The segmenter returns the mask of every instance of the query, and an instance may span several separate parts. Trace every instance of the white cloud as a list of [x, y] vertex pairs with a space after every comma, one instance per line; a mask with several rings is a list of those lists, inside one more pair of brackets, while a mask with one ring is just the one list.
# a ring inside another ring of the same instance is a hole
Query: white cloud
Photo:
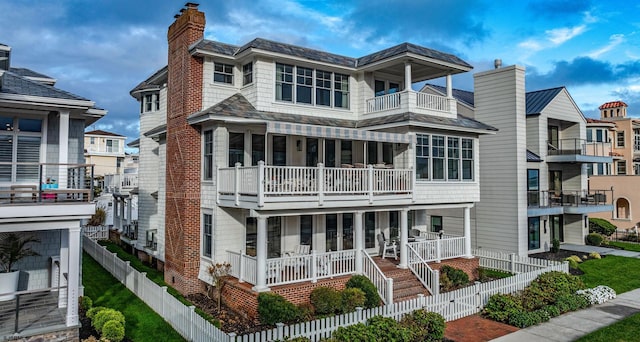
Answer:
[[548, 40], [553, 43], [553, 46], [557, 46], [562, 44], [567, 41], [583, 33], [586, 29], [586, 25], [581, 25], [571, 28], [561, 28], [549, 30], [545, 31]]
[[609, 37], [609, 44], [606, 45], [601, 48], [587, 54], [590, 57], [595, 59], [606, 53], [610, 51], [617, 46], [621, 44], [625, 40], [625, 36], [622, 34], [615, 34]]

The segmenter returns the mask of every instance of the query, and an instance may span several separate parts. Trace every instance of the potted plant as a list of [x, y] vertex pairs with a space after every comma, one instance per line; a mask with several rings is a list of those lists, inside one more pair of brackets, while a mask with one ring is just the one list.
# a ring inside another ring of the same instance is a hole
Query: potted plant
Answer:
[[[28, 244], [41, 241], [32, 235], [19, 235], [15, 233], [9, 233], [0, 235], [0, 294], [17, 292], [20, 270], [13, 270], [14, 264], [25, 257], [40, 255], [32, 249]], [[1, 295], [0, 301], [5, 301], [14, 299], [16, 295]]]

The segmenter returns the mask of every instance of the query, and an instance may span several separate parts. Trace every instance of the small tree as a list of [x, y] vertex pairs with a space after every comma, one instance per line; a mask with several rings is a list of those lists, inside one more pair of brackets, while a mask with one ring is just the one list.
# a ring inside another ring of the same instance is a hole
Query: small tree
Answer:
[[106, 211], [104, 207], [98, 206], [97, 205], [95, 212], [90, 218], [87, 224], [89, 226], [99, 226], [103, 225], [106, 219]]
[[33, 250], [28, 244], [31, 243], [37, 243], [41, 241], [37, 238], [30, 235], [25, 235], [21, 236], [15, 233], [9, 233], [0, 235], [0, 272], [11, 272], [14, 264], [18, 261], [26, 257], [33, 256], [39, 256], [40, 254]]
[[[220, 310], [221, 309], [221, 305], [222, 289], [224, 285], [224, 278], [228, 276], [231, 269], [231, 264], [227, 262], [217, 263], [209, 265], [207, 270], [212, 279], [217, 301], [217, 309]], [[211, 289], [211, 285], [208, 285], [207, 295], [209, 298], [209, 293]]]

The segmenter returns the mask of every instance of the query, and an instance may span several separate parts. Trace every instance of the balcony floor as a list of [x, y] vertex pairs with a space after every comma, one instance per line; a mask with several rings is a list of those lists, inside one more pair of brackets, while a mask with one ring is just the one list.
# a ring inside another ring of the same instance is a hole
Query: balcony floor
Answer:
[[[20, 296], [20, 306], [18, 326], [18, 334], [22, 336], [28, 336], [30, 331], [34, 331], [48, 329], [58, 325], [62, 328], [66, 328], [66, 308], [58, 308], [58, 292], [39, 292], [35, 293], [25, 294]], [[13, 336], [15, 327], [16, 303], [16, 299], [5, 301], [0, 301], [0, 339], [2, 339]]]

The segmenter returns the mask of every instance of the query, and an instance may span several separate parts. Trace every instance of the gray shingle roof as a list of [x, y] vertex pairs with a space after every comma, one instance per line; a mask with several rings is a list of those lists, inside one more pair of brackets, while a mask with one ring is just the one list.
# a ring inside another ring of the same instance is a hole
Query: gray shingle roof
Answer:
[[167, 125], [165, 124], [154, 127], [153, 129], [143, 133], [146, 137], [152, 137], [161, 134], [166, 133], [167, 127]]
[[542, 160], [538, 155], [527, 149], [526, 151], [527, 159], [528, 162], [542, 162]]
[[140, 83], [134, 88], [130, 92], [130, 94], [147, 89], [154, 88], [161, 86], [167, 82], [168, 78], [168, 67], [164, 66], [142, 82]]
[[540, 114], [542, 111], [555, 97], [565, 87], [558, 87], [554, 88], [529, 92], [526, 93], [526, 115], [531, 115]]
[[26, 68], [22, 68], [10, 67], [10, 69], [9, 70], [19, 76], [26, 77], [38, 78], [53, 79], [52, 77], [34, 71]]
[[349, 128], [363, 128], [392, 123], [424, 123], [451, 126], [450, 127], [466, 128], [491, 131], [497, 131], [496, 128], [486, 125], [478, 121], [460, 115], [456, 118], [446, 118], [437, 116], [412, 113], [405, 113], [380, 117], [372, 119], [367, 119], [358, 121], [314, 116], [279, 113], [262, 111], [256, 110], [246, 98], [240, 94], [235, 94], [230, 97], [211, 107], [199, 112], [192, 114], [189, 118], [189, 122], [196, 122], [201, 119], [205, 119], [210, 115], [234, 118], [257, 119], [255, 120], [289, 122], [325, 126], [333, 126]]
[[431, 58], [443, 61], [468, 68], [472, 68], [472, 66], [456, 56], [450, 54], [405, 42], [390, 48], [385, 49], [375, 53], [359, 58], [357, 66], [363, 66], [369, 64], [388, 58], [405, 53], [412, 53]]
[[[453, 88], [452, 93], [453, 97], [459, 101], [464, 103], [474, 108], [474, 92], [458, 89]], [[428, 83], [424, 85], [434, 88], [442, 94], [446, 94], [446, 87]]]
[[5, 71], [1, 79], [2, 83], [0, 86], [0, 93], [21, 95], [56, 98], [61, 99], [86, 101], [90, 101], [90, 100], [63, 90], [34, 81], [30, 80], [12, 72], [13, 71]]
[[126, 136], [115, 133], [110, 132], [102, 130], [93, 130], [83, 133], [86, 135], [92, 135], [109, 136], [120, 137], [124, 137]]

